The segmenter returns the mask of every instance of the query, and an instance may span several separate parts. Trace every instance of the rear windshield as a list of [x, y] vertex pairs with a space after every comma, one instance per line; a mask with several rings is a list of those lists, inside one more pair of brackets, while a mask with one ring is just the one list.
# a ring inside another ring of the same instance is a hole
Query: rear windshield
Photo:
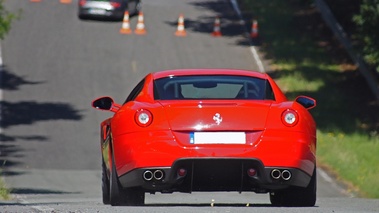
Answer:
[[238, 99], [247, 100], [274, 100], [274, 95], [271, 87], [268, 81], [265, 79], [243, 76], [217, 75], [201, 75], [197, 76], [177, 76], [158, 79], [154, 81], [154, 98], [157, 100], [196, 99], [231, 99], [240, 100]]

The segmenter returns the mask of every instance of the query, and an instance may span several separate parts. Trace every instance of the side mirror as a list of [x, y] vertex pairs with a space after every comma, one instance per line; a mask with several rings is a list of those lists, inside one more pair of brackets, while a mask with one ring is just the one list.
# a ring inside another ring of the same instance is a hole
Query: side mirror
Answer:
[[102, 110], [106, 110], [110, 111], [115, 112], [120, 108], [120, 105], [113, 102], [115, 101], [110, 97], [101, 97], [96, 99], [92, 102], [92, 107], [96, 109]]
[[305, 96], [300, 96], [296, 98], [295, 101], [303, 106], [307, 109], [311, 109], [315, 107], [316, 105], [316, 100], [312, 98]]

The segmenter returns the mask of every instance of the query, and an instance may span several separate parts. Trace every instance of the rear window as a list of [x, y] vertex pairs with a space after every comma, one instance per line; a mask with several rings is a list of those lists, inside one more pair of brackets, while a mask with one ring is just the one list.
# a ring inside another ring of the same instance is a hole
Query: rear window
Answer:
[[274, 100], [274, 96], [269, 82], [265, 79], [243, 76], [217, 75], [200, 75], [198, 76], [177, 76], [158, 79], [154, 81], [154, 98], [157, 100], [203, 99], [211, 99], [254, 100]]

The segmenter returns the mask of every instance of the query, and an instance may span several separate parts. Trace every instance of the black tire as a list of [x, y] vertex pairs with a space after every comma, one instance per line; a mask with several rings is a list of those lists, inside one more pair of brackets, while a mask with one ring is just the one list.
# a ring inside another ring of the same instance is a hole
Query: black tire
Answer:
[[138, 1], [136, 6], [135, 9], [137, 15], [141, 10], [142, 8], [142, 4], [141, 1]]
[[296, 187], [292, 187], [288, 189], [277, 191], [270, 193], [270, 200], [272, 205], [277, 206], [288, 206], [305, 207], [309, 207], [314, 206], [316, 202], [317, 180], [316, 167], [310, 180], [310, 182], [306, 188]]
[[81, 20], [85, 20], [88, 18], [82, 14], [79, 13], [78, 16], [79, 19]]
[[129, 8], [129, 4], [128, 6], [128, 9], [130, 16], [134, 16], [138, 15], [141, 10], [141, 1], [136, 1], [136, 3], [133, 8]]
[[131, 206], [140, 206], [144, 205], [145, 196], [145, 192], [142, 189], [138, 188], [128, 188], [124, 190], [125, 195], [127, 199], [126, 204], [126, 205]]
[[115, 164], [113, 158], [112, 159], [112, 170], [110, 174], [110, 204], [113, 206], [125, 205], [126, 203], [125, 198], [122, 193], [123, 191], [118, 179]]
[[273, 192], [270, 192], [270, 201], [273, 206], [281, 206], [282, 204], [282, 200], [281, 202], [283, 195], [282, 196], [283, 192], [284, 191], [277, 191]]
[[145, 192], [142, 189], [138, 188], [122, 188], [117, 176], [117, 172], [115, 166], [113, 158], [112, 160], [112, 169], [110, 181], [110, 204], [113, 206], [137, 206], [144, 205], [145, 196]]
[[110, 204], [110, 184], [109, 179], [107, 173], [107, 172], [104, 161], [102, 161], [102, 194], [103, 204]]

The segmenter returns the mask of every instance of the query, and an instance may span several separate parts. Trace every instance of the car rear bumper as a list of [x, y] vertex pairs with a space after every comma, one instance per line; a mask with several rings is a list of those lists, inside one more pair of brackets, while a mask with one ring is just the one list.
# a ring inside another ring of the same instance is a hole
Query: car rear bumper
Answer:
[[170, 131], [150, 131], [149, 134], [143, 134], [137, 133], [114, 136], [113, 149], [117, 171], [120, 176], [138, 168], [161, 167], [172, 167], [179, 159], [194, 159], [199, 158], [203, 159], [212, 158], [222, 159], [226, 158], [247, 159], [257, 159], [266, 167], [272, 167], [295, 168], [299, 169], [310, 176], [313, 172], [316, 160], [315, 153], [315, 142], [307, 142], [312, 141], [307, 134], [292, 132], [291, 137], [277, 136], [270, 136], [270, 134], [262, 135], [260, 139], [253, 143], [243, 144], [237, 145], [223, 144], [203, 145], [179, 144], [178, 139], [173, 137]]
[[[147, 192], [181, 192], [206, 191], [253, 191], [259, 193], [264, 193], [279, 189], [283, 189], [291, 186], [306, 187], [312, 177], [298, 168], [272, 167], [265, 167], [259, 159], [249, 158], [183, 158], [174, 162], [171, 167], [155, 167], [139, 168], [131, 171], [119, 177], [120, 182], [123, 187], [141, 187]], [[252, 171], [256, 171], [255, 175]]]

